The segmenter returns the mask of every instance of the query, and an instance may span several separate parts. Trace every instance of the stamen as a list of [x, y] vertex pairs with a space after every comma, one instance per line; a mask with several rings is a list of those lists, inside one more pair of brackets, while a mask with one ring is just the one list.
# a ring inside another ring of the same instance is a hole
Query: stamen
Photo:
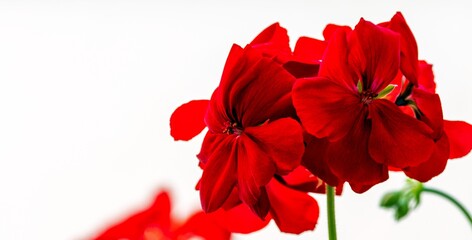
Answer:
[[360, 102], [361, 102], [367, 105], [371, 103], [376, 96], [377, 98], [377, 94], [372, 92], [369, 88], [368, 90], [365, 90], [360, 93]]
[[231, 122], [229, 122], [229, 121], [225, 123], [225, 129], [223, 131], [224, 134], [229, 134], [227, 135], [235, 134], [240, 135], [242, 133], [242, 129], [241, 128], [237, 123]]

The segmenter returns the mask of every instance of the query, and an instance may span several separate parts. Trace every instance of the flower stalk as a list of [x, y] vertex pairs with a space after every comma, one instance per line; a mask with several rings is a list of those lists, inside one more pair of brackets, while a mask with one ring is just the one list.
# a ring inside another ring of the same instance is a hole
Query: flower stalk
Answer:
[[450, 195], [440, 190], [426, 187], [420, 182], [411, 179], [407, 179], [406, 185], [401, 189], [397, 191], [393, 191], [388, 193], [384, 195], [381, 201], [380, 205], [385, 208], [389, 208], [395, 210], [395, 218], [397, 221], [402, 219], [407, 216], [409, 212], [419, 206], [421, 199], [422, 193], [426, 192], [437, 195], [446, 199], [456, 206], [465, 216], [472, 227], [472, 217], [465, 207], [456, 199]]
[[435, 194], [444, 198], [448, 200], [453, 204], [464, 214], [468, 221], [472, 228], [472, 217], [470, 213], [467, 210], [460, 202], [450, 195], [442, 191], [436, 189], [425, 187], [423, 187], [422, 191], [430, 193]]
[[331, 186], [327, 185], [326, 186], [327, 204], [328, 222], [328, 226], [329, 240], [336, 240], [337, 238], [336, 230], [335, 211], [335, 188]]

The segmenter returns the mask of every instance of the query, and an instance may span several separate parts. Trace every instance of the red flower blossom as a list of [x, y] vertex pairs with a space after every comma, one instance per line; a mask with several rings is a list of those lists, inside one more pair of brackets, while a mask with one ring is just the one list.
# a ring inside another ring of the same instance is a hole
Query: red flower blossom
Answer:
[[[209, 130], [202, 146], [202, 152], [198, 155], [200, 160], [205, 166], [201, 181], [201, 187], [200, 191], [203, 209], [209, 212], [219, 209], [237, 183], [241, 200], [257, 213], [260, 217], [264, 217], [268, 210], [267, 194], [264, 187], [272, 178], [274, 174], [285, 175], [297, 167], [300, 163], [303, 152], [303, 140], [302, 129], [298, 122], [290, 117], [293, 113], [290, 91], [295, 78], [284, 70], [281, 65], [258, 54], [249, 47], [242, 49], [236, 46], [232, 50], [228, 58], [220, 85], [213, 94], [205, 119]], [[267, 86], [271, 86], [271, 90], [267, 91]]]
[[[114, 240], [118, 239], [139, 240], [176, 240], [193, 239], [197, 236], [207, 240], [222, 240], [231, 238], [231, 233], [226, 227], [219, 224], [218, 220], [221, 219], [199, 212], [195, 213], [184, 222], [180, 222], [171, 217], [171, 203], [167, 192], [160, 192], [157, 196], [153, 204], [148, 208], [132, 215], [126, 219], [108, 228], [92, 239], [101, 240]], [[238, 212], [230, 217], [237, 218], [246, 217]], [[262, 228], [265, 225], [256, 225], [256, 227]]]
[[428, 160], [433, 151], [434, 143], [430, 136], [432, 131], [427, 125], [404, 113], [392, 102], [383, 98], [391, 89], [389, 85], [394, 79], [400, 67], [400, 38], [399, 34], [361, 19], [353, 31], [344, 27], [336, 30], [330, 37], [329, 43], [323, 58], [318, 77], [296, 80], [293, 91], [293, 102], [303, 125], [309, 133], [319, 138], [326, 137], [329, 141], [326, 154], [329, 169], [341, 180], [349, 182], [354, 191], [363, 192], [388, 178], [388, 166], [404, 169], [408, 167], [414, 167]]
[[[286, 30], [275, 24], [262, 32], [248, 46], [243, 49], [235, 45], [229, 54], [220, 84], [209, 101], [202, 100], [192, 101], [176, 109], [171, 118], [171, 134], [177, 140], [187, 140], [198, 134], [206, 125], [209, 129], [198, 156], [203, 173], [199, 186], [203, 210], [216, 214], [221, 211], [237, 208], [241, 205], [248, 207], [261, 218], [266, 217], [266, 221], [272, 217], [283, 232], [297, 233], [314, 228], [318, 218], [318, 204], [306, 192], [297, 190], [297, 187], [318, 186], [321, 184], [313, 184], [314, 178], [306, 178], [304, 184], [290, 187], [284, 179], [288, 174], [299, 166], [303, 152], [303, 133], [300, 124], [292, 118], [296, 117], [291, 100], [291, 89], [295, 79], [294, 74], [317, 74], [318, 63], [304, 63], [294, 60], [289, 47]], [[193, 119], [189, 123], [186, 119]]]

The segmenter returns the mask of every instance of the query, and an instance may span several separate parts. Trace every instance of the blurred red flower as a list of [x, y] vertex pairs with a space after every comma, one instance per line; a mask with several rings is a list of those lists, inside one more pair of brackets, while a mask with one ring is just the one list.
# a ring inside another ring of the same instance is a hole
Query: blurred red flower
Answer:
[[[154, 202], [147, 209], [133, 214], [124, 220], [108, 228], [92, 239], [101, 240], [115, 240], [119, 239], [136, 240], [177, 240], [194, 239], [198, 237], [208, 240], [223, 240], [231, 238], [231, 232], [218, 223], [219, 218], [204, 214], [203, 212], [197, 212], [184, 221], [177, 220], [171, 216], [171, 203], [167, 192], [160, 192], [157, 196]], [[238, 218], [235, 214], [233, 217]]]

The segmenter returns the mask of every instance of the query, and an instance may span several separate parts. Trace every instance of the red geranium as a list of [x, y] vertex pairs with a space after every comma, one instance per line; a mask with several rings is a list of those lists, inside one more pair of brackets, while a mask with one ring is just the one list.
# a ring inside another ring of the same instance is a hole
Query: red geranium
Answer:
[[261, 218], [267, 214], [268, 208], [267, 194], [265, 187], [275, 174], [284, 175], [296, 168], [300, 163], [304, 148], [303, 141], [302, 129], [298, 122], [290, 117], [293, 113], [291, 102], [291, 88], [295, 78], [283, 69], [281, 65], [259, 54], [250, 47], [244, 49], [234, 46], [228, 58], [220, 85], [214, 92], [205, 117], [205, 121], [209, 129], [204, 141], [201, 152], [198, 156], [200, 160], [205, 166], [201, 181], [200, 191], [203, 209], [208, 212], [213, 211], [220, 208], [237, 183], [241, 200], [257, 213]]
[[[227, 59], [220, 84], [213, 94], [211, 100], [195, 100], [181, 106], [171, 116], [171, 135], [177, 140], [188, 140], [198, 134], [206, 125], [209, 129], [204, 140], [201, 151], [198, 155], [203, 172], [199, 187], [203, 209], [207, 212], [213, 212], [221, 208], [230, 209], [243, 203], [262, 219], [267, 216], [269, 212], [283, 232], [297, 233], [314, 228], [318, 218], [318, 204], [306, 192], [296, 190], [299, 185], [290, 186], [284, 179], [291, 172], [299, 166], [304, 152], [303, 131], [296, 118], [291, 98], [291, 90], [295, 79], [294, 74], [312, 74], [317, 71], [317, 63], [305, 63], [294, 60], [289, 47], [286, 30], [275, 24], [262, 32], [245, 48], [234, 45]], [[305, 182], [307, 186], [318, 181], [311, 178]]]
[[393, 87], [388, 85], [393, 81], [400, 67], [400, 38], [399, 34], [361, 19], [359, 23], [354, 30], [344, 27], [336, 29], [334, 33], [329, 36], [329, 43], [323, 59], [318, 77], [297, 80], [294, 86], [293, 95], [294, 104], [303, 125], [309, 133], [319, 138], [326, 137], [329, 141], [326, 151], [326, 155], [329, 169], [341, 180], [349, 182], [354, 191], [359, 192], [365, 191], [374, 185], [388, 179], [388, 166], [402, 169], [416, 166], [428, 160], [433, 152], [434, 142], [430, 137], [432, 131], [425, 123], [405, 114], [392, 102], [384, 98]]

